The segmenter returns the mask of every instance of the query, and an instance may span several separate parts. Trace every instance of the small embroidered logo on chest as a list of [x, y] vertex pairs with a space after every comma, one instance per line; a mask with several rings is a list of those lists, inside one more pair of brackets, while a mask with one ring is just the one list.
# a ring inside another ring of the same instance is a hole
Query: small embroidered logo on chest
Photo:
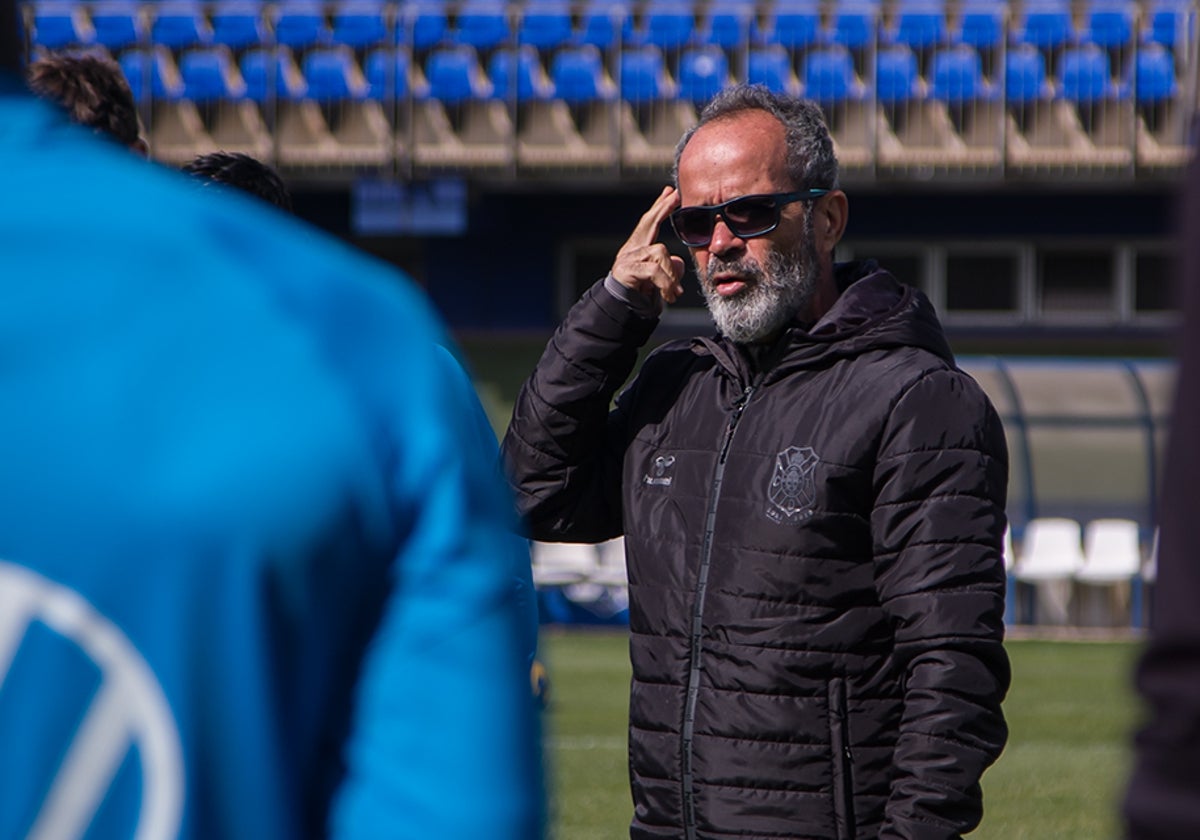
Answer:
[[770, 505], [766, 512], [768, 518], [778, 523], [800, 521], [812, 515], [811, 506], [815, 498], [814, 470], [820, 459], [812, 448], [792, 446], [778, 453], [767, 494]]
[[643, 476], [643, 483], [652, 486], [670, 486], [673, 481], [673, 469], [676, 459], [674, 455], [659, 455], [653, 459], [650, 470]]

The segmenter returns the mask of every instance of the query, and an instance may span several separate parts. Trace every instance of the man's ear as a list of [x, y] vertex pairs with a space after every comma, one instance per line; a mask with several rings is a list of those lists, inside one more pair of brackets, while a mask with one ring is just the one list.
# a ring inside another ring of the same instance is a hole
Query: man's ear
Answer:
[[815, 202], [816, 217], [814, 221], [814, 231], [816, 238], [818, 251], [822, 253], [831, 253], [843, 237], [848, 221], [848, 198], [842, 190], [833, 190]]

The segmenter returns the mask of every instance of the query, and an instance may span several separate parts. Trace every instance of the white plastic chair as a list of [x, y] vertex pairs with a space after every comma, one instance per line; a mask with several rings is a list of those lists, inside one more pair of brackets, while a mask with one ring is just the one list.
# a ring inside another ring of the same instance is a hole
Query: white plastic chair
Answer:
[[1003, 544], [1003, 559], [1006, 576], [1005, 611], [1005, 625], [1012, 625], [1016, 623], [1017, 611], [1016, 607], [1017, 591], [1014, 570], [1017, 561], [1017, 557], [1014, 547], [1011, 523], [1008, 523], [1005, 529]]
[[1113, 624], [1115, 614], [1126, 614], [1131, 624], [1136, 620], [1131, 609], [1131, 597], [1137, 593], [1130, 592], [1141, 570], [1142, 562], [1138, 523], [1128, 519], [1107, 518], [1090, 521], [1084, 530], [1084, 563], [1076, 573], [1075, 580], [1084, 587], [1080, 593], [1081, 611], [1094, 588], [1104, 588], [1105, 600], [1092, 605], [1094, 612], [1086, 623]]
[[1153, 534], [1152, 542], [1150, 551], [1141, 570], [1141, 574], [1144, 581], [1148, 584], [1152, 584], [1156, 582], [1157, 568], [1160, 540], [1160, 529], [1156, 527]]
[[1082, 583], [1097, 584], [1110, 584], [1128, 581], [1138, 574], [1142, 563], [1138, 524], [1130, 519], [1098, 519], [1089, 522], [1084, 531], [1084, 562], [1076, 574], [1076, 579]]
[[531, 546], [532, 556], [532, 571], [534, 586], [539, 588], [562, 587], [589, 582], [597, 564], [597, 556], [595, 546], [586, 544], [568, 543], [555, 543], [534, 541]]
[[1017, 580], [1034, 586], [1036, 591], [1036, 609], [1033, 620], [1037, 623], [1039, 613], [1046, 623], [1065, 624], [1069, 621], [1074, 576], [1084, 563], [1081, 528], [1078, 522], [1069, 518], [1047, 517], [1033, 519], [1026, 525], [1020, 559], [1014, 573]]
[[598, 560], [593, 576], [595, 582], [608, 586], [623, 589], [627, 587], [628, 583], [625, 553], [624, 537], [618, 537], [596, 545]]

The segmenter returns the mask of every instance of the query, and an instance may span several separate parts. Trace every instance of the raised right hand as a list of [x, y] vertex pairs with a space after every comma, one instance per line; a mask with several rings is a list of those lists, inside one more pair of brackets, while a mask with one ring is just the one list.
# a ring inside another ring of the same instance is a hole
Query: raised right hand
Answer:
[[611, 272], [617, 281], [648, 296], [658, 293], [668, 303], [674, 302], [683, 292], [681, 281], [685, 268], [684, 259], [670, 254], [665, 244], [656, 241], [659, 227], [679, 204], [679, 196], [675, 189], [667, 186], [651, 207], [641, 218], [630, 237], [617, 253]]

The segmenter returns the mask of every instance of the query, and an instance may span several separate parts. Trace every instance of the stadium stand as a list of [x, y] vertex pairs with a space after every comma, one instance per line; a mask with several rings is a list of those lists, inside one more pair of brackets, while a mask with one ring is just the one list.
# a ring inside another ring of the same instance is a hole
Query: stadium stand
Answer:
[[704, 15], [697, 36], [697, 42], [717, 46], [732, 55], [745, 48], [753, 37], [758, 44], [770, 43], [770, 38], [759, 31], [759, 19], [754, 4], [745, 0], [730, 0], [732, 2], [712, 3]]
[[478, 51], [472, 45], [461, 44], [435, 48], [426, 59], [424, 75], [429, 85], [427, 98], [414, 104], [414, 160], [416, 164], [435, 170], [460, 169], [486, 170], [510, 166], [515, 160], [515, 125], [506, 103], [494, 97], [493, 85], [480, 61]]
[[40, 48], [51, 50], [89, 45], [94, 41], [95, 31], [83, 5], [53, 0], [49, 2], [40, 2], [30, 8], [30, 33], [33, 43]]
[[860, 77], [856, 70], [853, 55], [846, 45], [837, 44], [809, 51], [803, 56], [802, 91], [805, 96], [820, 103], [826, 114], [840, 164], [848, 173], [867, 168], [874, 164], [875, 136], [878, 121], [875, 104], [870, 97], [871, 89]]
[[689, 49], [680, 57], [679, 72], [679, 96], [699, 107], [729, 84], [730, 79], [727, 55], [722, 49], [714, 45]]
[[177, 54], [186, 49], [210, 44], [213, 39], [213, 28], [200, 2], [165, 2], [154, 11], [150, 36], [153, 43], [166, 47]]
[[[196, 104], [211, 141], [212, 149], [202, 149], [198, 154], [216, 149], [247, 154], [260, 160], [272, 157], [273, 139], [260, 111], [248, 95], [247, 85], [238, 67], [232, 51], [227, 45], [217, 45], [207, 48], [190, 50], [181, 57], [179, 66], [185, 97]], [[182, 157], [184, 150], [180, 149], [176, 161], [185, 162], [191, 159]]]
[[755, 28], [755, 42], [760, 45], [775, 44], [783, 47], [794, 53], [821, 43], [824, 37], [821, 25], [820, 8], [816, 2], [809, 3], [789, 3], [771, 7], [763, 16], [761, 26]]
[[[197, 99], [177, 85], [144, 88], [144, 119], [163, 137], [162, 152], [170, 160], [224, 138], [281, 166], [350, 174], [365, 169], [452, 172], [547, 170], [629, 174], [636, 177], [669, 169], [674, 136], [720, 85], [748, 80], [817, 98], [827, 110], [847, 177], [954, 178], [1060, 175], [1067, 178], [1166, 177], [1187, 162], [1197, 87], [1196, 14], [1192, 0], [1030, 0], [1008, 4], [994, 0], [787, 0], [717, 3], [706, 0], [527, 0], [280, 0], [159, 0], [42, 0], [26, 7], [34, 49], [95, 48], [120, 58], [130, 51], [162, 50], [156, 62], [174, 67], [228, 64], [230, 56], [243, 74], [246, 55], [284, 47], [299, 79], [244, 92], [239, 84], [194, 83]], [[489, 78], [493, 56], [520, 47], [523, 78], [538, 79], [536, 96], [497, 95]], [[389, 63], [381, 51], [405, 57], [411, 78], [437, 76], [425, 85], [381, 86], [379, 71]], [[308, 53], [329, 82], [317, 98], [298, 91]], [[187, 59], [187, 54], [220, 46], [229, 51]], [[229, 80], [231, 72], [214, 67], [210, 76]]]
[[574, 33], [570, 0], [532, 0], [522, 9], [517, 28], [517, 39], [520, 44], [531, 46], [539, 51], [552, 51], [570, 43]]
[[212, 42], [223, 45], [235, 51], [240, 51], [266, 43], [269, 36], [260, 4], [251, 0], [226, 0], [213, 5], [210, 19], [213, 31]]
[[149, 33], [148, 20], [151, 9], [132, 0], [105, 0], [90, 7], [92, 26], [94, 30], [93, 43], [102, 46], [110, 52], [115, 54], [146, 42]]
[[481, 54], [487, 55], [489, 51], [497, 48], [509, 42], [512, 34], [510, 30], [507, 5], [500, 0], [464, 0], [457, 12], [455, 25], [448, 36], [455, 42], [473, 47]]
[[747, 55], [746, 81], [752, 84], [763, 84], [773, 91], [798, 95], [801, 90], [801, 84], [796, 74], [787, 51], [780, 44], [769, 44], [764, 46], [751, 48]]
[[650, 45], [665, 51], [678, 51], [691, 42], [695, 35], [695, 12], [690, 0], [645, 0], [640, 16], [626, 15], [622, 29], [624, 44], [628, 46]]
[[371, 48], [386, 44], [394, 44], [397, 39], [395, 14], [391, 6], [377, 0], [345, 0], [334, 8], [331, 19], [330, 39], [332, 43], [348, 46], [360, 53]]
[[632, 169], [664, 169], [672, 164], [676, 145], [683, 132], [695, 122], [696, 115], [691, 103], [678, 98], [679, 86], [669, 71], [661, 48], [648, 44], [640, 47], [628, 48], [621, 51], [619, 69], [621, 134], [622, 138], [622, 163]]

